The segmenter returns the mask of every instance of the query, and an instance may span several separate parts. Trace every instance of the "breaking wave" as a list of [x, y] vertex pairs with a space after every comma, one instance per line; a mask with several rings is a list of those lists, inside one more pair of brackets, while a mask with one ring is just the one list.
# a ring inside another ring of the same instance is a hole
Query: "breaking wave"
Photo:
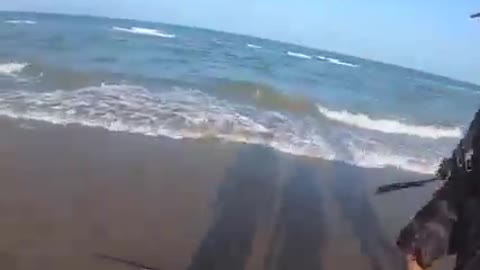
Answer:
[[124, 28], [115, 26], [111, 28], [113, 29], [111, 30], [117, 31], [130, 33], [135, 34], [143, 35], [160, 37], [165, 38], [173, 38], [177, 37], [173, 34], [163, 33], [155, 29], [143, 28], [138, 27]]
[[333, 58], [329, 58], [327, 57], [326, 59], [329, 63], [342, 66], [351, 67], [357, 67], [359, 66], [351, 63], [345, 62], [344, 62], [338, 59]]
[[257, 49], [261, 49], [262, 47], [258, 45], [252, 44], [247, 44], [246, 46], [250, 48]]
[[5, 23], [12, 24], [24, 24], [33, 25], [38, 23], [36, 21], [28, 20], [8, 20], [4, 21]]
[[399, 168], [410, 171], [428, 174], [435, 172], [438, 167], [439, 161], [432, 162], [431, 160], [419, 157], [400, 155], [386, 149], [380, 149], [367, 151], [363, 148], [350, 144], [348, 147], [349, 151], [352, 155], [352, 164], [362, 167], [375, 168], [381, 168], [394, 165]]
[[10, 62], [12, 63], [8, 63], [0, 64], [0, 75], [7, 76], [14, 76], [22, 71], [22, 70], [30, 64], [26, 63]]
[[318, 104], [317, 105], [318, 111], [328, 119], [359, 128], [377, 131], [384, 133], [395, 134], [401, 134], [433, 139], [446, 138], [460, 138], [462, 135], [462, 130], [458, 127], [443, 127], [430, 125], [422, 126], [412, 125], [399, 122], [395, 120], [385, 119], [371, 119], [368, 115], [352, 113], [344, 110], [342, 111], [336, 111], [328, 109]]
[[314, 57], [318, 58], [317, 59], [329, 62], [329, 63], [339, 65], [351, 67], [359, 67], [359, 65], [354, 64], [347, 62], [342, 61], [338, 59], [324, 56], [320, 55], [318, 55]]
[[284, 93], [267, 84], [263, 84], [258, 82], [230, 80], [224, 79], [222, 80], [217, 80], [215, 86], [211, 86], [210, 92], [215, 94], [215, 96], [239, 103], [254, 105], [258, 108], [283, 112], [287, 112], [305, 115], [309, 115], [316, 114], [316, 108], [314, 104], [307, 99], [301, 96], [295, 96]]
[[325, 57], [325, 61], [326, 60], [330, 63], [338, 65], [346, 66], [351, 67], [357, 67], [359, 66], [351, 63], [345, 62], [344, 62], [338, 59]]
[[293, 52], [289, 51], [288, 50], [287, 55], [294, 57], [305, 59], [312, 59], [312, 57], [308, 55], [296, 52]]

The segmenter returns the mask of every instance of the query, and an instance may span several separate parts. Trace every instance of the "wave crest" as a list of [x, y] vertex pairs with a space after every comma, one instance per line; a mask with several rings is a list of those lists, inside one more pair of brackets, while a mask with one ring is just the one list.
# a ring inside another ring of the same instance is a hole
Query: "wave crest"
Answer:
[[224, 98], [228, 100], [232, 100], [236, 102], [248, 104], [253, 104], [258, 108], [283, 112], [289, 112], [307, 115], [316, 112], [315, 105], [306, 99], [299, 96], [294, 96], [286, 94], [266, 84], [248, 81], [223, 80], [219, 80], [211, 90], [216, 96]]
[[359, 66], [354, 64], [342, 61], [338, 59], [332, 58], [330, 58], [326, 57], [325, 60], [327, 60], [329, 63], [339, 65], [350, 67], [357, 68], [355, 67], [359, 67]]
[[289, 56], [295, 57], [303, 59], [312, 59], [312, 57], [308, 55], [297, 52], [288, 51], [287, 54]]
[[173, 34], [163, 33], [158, 30], [154, 29], [144, 28], [137, 27], [125, 28], [115, 26], [111, 28], [113, 29], [111, 30], [117, 31], [130, 33], [135, 34], [143, 35], [160, 37], [167, 38], [173, 38], [177, 37]]
[[9, 76], [14, 76], [18, 73], [19, 73], [30, 64], [26, 63], [11, 62], [11, 63], [0, 64], [0, 75]]
[[383, 119], [371, 119], [368, 115], [351, 113], [347, 111], [338, 111], [330, 110], [318, 104], [317, 103], [317, 108], [320, 113], [328, 119], [359, 128], [377, 131], [390, 134], [402, 134], [434, 139], [445, 138], [460, 138], [462, 135], [462, 130], [458, 127], [448, 128], [450, 127], [442, 127], [430, 125], [424, 126], [411, 125], [399, 122], [395, 120]]
[[246, 46], [250, 48], [257, 49], [261, 49], [262, 47], [258, 45], [252, 44], [247, 44]]
[[4, 21], [5, 23], [10, 24], [22, 24], [33, 25], [38, 23], [36, 21], [28, 20], [8, 20]]
[[358, 65], [347, 62], [342, 61], [338, 59], [324, 56], [320, 55], [317, 55], [316, 58], [320, 60], [326, 61], [332, 64], [340, 65], [355, 68], [360, 66]]

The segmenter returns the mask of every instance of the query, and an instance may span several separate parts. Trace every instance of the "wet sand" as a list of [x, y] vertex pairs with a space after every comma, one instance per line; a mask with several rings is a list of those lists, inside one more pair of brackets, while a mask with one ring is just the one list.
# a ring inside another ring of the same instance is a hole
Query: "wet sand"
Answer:
[[295, 157], [277, 152], [265, 147], [209, 141], [175, 140], [109, 132], [99, 129], [70, 126], [64, 127], [31, 122], [22, 122], [0, 119], [0, 269], [105, 270], [140, 269], [102, 258], [101, 254], [138, 262], [156, 269], [219, 270], [265, 270], [402, 269], [402, 262], [393, 242], [397, 232], [430, 196], [434, 186], [378, 196], [373, 195], [376, 186], [393, 181], [418, 179], [424, 176], [392, 169], [363, 169], [341, 163]]

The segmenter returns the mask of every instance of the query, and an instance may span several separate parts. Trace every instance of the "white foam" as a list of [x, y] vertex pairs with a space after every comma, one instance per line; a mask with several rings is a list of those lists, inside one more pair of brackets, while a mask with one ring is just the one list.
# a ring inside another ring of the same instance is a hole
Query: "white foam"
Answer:
[[330, 63], [338, 65], [346, 66], [355, 68], [359, 66], [351, 63], [345, 62], [344, 62], [338, 59], [325, 57], [324, 60], [326, 60]]
[[8, 20], [4, 21], [5, 23], [12, 24], [24, 24], [33, 25], [38, 23], [36, 21], [28, 20]]
[[460, 138], [462, 135], [462, 130], [458, 127], [444, 127], [429, 125], [425, 126], [411, 125], [388, 119], [371, 119], [368, 115], [352, 113], [344, 110], [338, 111], [330, 110], [318, 104], [317, 105], [318, 111], [324, 116], [329, 119], [349, 125], [364, 129], [379, 131], [379, 132], [393, 134], [402, 134], [434, 139], [445, 138]]
[[258, 45], [252, 44], [247, 44], [246, 46], [250, 48], [257, 49], [261, 49], [262, 47]]
[[8, 63], [0, 64], [0, 75], [7, 76], [14, 76], [21, 71], [30, 64], [26, 63], [10, 62], [12, 63]]
[[[43, 121], [61, 125], [76, 124], [93, 127], [100, 127], [112, 131], [136, 133], [152, 136], [165, 136], [175, 139], [212, 137], [234, 142], [269, 145], [281, 151], [297, 155], [314, 156], [332, 160], [335, 156], [334, 152], [324, 140], [312, 130], [307, 127], [298, 127], [299, 123], [291, 120], [277, 112], [259, 112], [252, 108], [239, 107], [205, 94], [196, 90], [183, 90], [179, 89], [162, 93], [154, 94], [141, 87], [121, 85], [103, 85], [99, 87], [92, 87], [71, 91], [58, 90], [53, 92], [37, 93], [22, 91], [0, 93], [0, 115], [18, 119], [25, 119]], [[302, 130], [302, 134], [297, 134], [297, 130]]]
[[288, 50], [287, 55], [294, 57], [305, 59], [312, 59], [312, 57], [308, 55], [296, 52], [293, 52], [289, 51]]
[[321, 60], [327, 60], [327, 57], [319, 55], [318, 55], [315, 57]]
[[373, 151], [374, 150], [366, 150], [350, 144], [348, 148], [352, 155], [352, 159], [349, 163], [362, 167], [373, 168], [381, 168], [389, 166], [405, 170], [426, 174], [431, 174], [435, 172], [438, 167], [439, 161], [433, 161], [417, 157], [399, 155], [385, 149]]
[[[0, 92], [0, 115], [18, 119], [25, 119], [43, 121], [59, 125], [77, 124], [89, 127], [98, 127], [113, 131], [135, 133], [151, 136], [165, 136], [175, 139], [194, 138], [215, 138], [227, 141], [270, 146], [280, 151], [295, 155], [342, 161], [364, 167], [380, 167], [391, 166], [423, 173], [432, 173], [440, 154], [420, 151], [418, 157], [408, 156], [418, 152], [399, 151], [387, 147], [381, 144], [375, 145], [370, 141], [361, 139], [345, 139], [330, 133], [330, 128], [326, 133], [314, 123], [318, 120], [306, 117], [300, 119], [278, 112], [266, 111], [254, 107], [235, 104], [219, 99], [197, 90], [175, 88], [167, 91], [154, 93], [140, 86], [102, 84], [101, 86], [89, 87], [71, 91], [58, 90], [50, 92], [12, 91]], [[326, 138], [335, 138], [334, 143], [330, 145]]]
[[165, 38], [175, 38], [176, 36], [172, 34], [164, 33], [160, 32], [159, 30], [146, 28], [134, 27], [129, 28], [125, 28], [114, 26], [112, 29], [115, 31], [125, 32], [135, 34], [153, 36]]

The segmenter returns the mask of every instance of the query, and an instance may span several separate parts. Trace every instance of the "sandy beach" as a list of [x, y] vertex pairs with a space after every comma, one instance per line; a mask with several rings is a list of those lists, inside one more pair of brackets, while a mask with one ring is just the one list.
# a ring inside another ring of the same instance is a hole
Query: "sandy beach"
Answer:
[[394, 243], [397, 232], [430, 196], [434, 186], [378, 196], [373, 195], [376, 186], [393, 181], [419, 179], [425, 176], [393, 169], [363, 169], [342, 163], [295, 157], [265, 147], [209, 141], [179, 140], [111, 132], [101, 129], [72, 126], [54, 126], [48, 124], [1, 119], [0, 125], [0, 269], [99, 270], [139, 269], [118, 262], [102, 259], [101, 254], [139, 262], [156, 269], [266, 270], [279, 269], [401, 269], [402, 264]]

